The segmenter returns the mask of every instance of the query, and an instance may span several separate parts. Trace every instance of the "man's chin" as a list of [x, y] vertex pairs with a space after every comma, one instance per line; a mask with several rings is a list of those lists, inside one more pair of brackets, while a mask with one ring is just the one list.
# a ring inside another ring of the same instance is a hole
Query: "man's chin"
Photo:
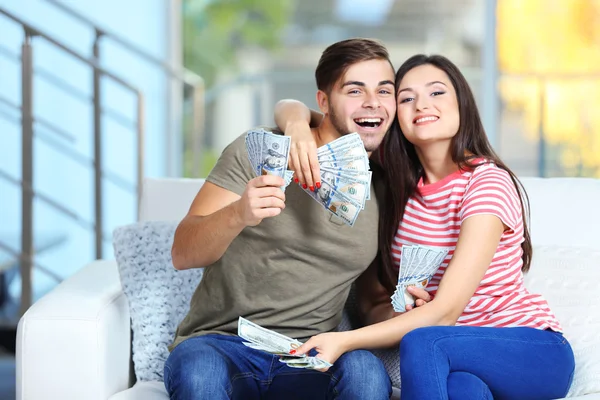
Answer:
[[366, 151], [371, 152], [378, 148], [382, 141], [385, 135], [385, 132], [358, 132], [363, 142]]

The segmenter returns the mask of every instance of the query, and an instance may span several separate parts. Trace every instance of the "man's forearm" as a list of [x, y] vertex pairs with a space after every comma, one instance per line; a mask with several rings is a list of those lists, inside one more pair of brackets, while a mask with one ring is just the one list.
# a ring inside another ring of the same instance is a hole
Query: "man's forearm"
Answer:
[[235, 208], [235, 202], [207, 216], [186, 216], [176, 229], [172, 251], [172, 258], [175, 269], [181, 270], [206, 267], [221, 258], [231, 243], [245, 227]]
[[374, 324], [385, 321], [397, 315], [394, 311], [390, 303], [380, 303], [369, 310], [365, 312], [361, 312], [362, 321], [365, 326]]

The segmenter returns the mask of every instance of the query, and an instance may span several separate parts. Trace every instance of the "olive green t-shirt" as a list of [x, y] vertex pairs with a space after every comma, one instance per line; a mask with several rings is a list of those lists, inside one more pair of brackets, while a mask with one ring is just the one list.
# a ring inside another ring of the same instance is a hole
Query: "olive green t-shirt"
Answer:
[[[341, 320], [343, 308], [352, 283], [370, 264], [376, 255], [378, 235], [378, 207], [373, 186], [371, 196], [352, 227], [348, 226], [318, 203], [293, 182], [285, 189], [286, 207], [279, 216], [264, 219], [258, 226], [245, 228], [232, 242], [222, 257], [215, 263], [206, 267], [201, 281], [192, 298], [189, 312], [179, 326], [171, 349], [187, 338], [210, 333], [237, 334], [237, 322], [239, 316], [285, 335], [302, 340], [320, 333], [334, 330]], [[244, 134], [231, 143], [224, 151], [206, 181], [240, 195], [244, 192], [247, 182], [255, 177], [247, 155]]]

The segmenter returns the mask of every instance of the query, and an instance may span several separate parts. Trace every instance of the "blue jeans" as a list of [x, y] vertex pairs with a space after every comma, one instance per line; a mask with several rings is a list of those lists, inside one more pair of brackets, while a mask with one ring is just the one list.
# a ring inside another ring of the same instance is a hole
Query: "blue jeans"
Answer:
[[566, 395], [572, 382], [574, 369], [574, 356], [568, 341], [558, 332], [528, 328], [501, 328], [454, 326], [436, 326], [416, 329], [405, 335], [400, 344], [401, 400], [425, 399], [429, 400], [446, 399], [458, 400], [485, 399], [514, 399], [525, 400], [562, 398]]
[[202, 399], [218, 400], [223, 399], [315, 399], [358, 399], [389, 400], [391, 393], [391, 382], [381, 361], [370, 352], [362, 350], [349, 352], [340, 357], [327, 372], [292, 368], [280, 362], [278, 357], [262, 351], [252, 349], [242, 344], [243, 339], [236, 336], [229, 336], [213, 334], [188, 339], [176, 346], [167, 359], [164, 370], [164, 382], [171, 399], [181, 400]]

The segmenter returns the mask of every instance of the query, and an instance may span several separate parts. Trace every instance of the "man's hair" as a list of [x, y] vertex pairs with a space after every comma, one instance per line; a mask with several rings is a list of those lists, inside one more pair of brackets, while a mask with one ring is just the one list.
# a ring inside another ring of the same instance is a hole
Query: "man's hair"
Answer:
[[345, 40], [332, 44], [323, 52], [315, 72], [317, 88], [329, 94], [334, 85], [344, 74], [350, 66], [360, 62], [379, 59], [388, 61], [393, 70], [393, 66], [389, 58], [388, 51], [382, 43], [376, 40], [361, 38], [354, 38]]

